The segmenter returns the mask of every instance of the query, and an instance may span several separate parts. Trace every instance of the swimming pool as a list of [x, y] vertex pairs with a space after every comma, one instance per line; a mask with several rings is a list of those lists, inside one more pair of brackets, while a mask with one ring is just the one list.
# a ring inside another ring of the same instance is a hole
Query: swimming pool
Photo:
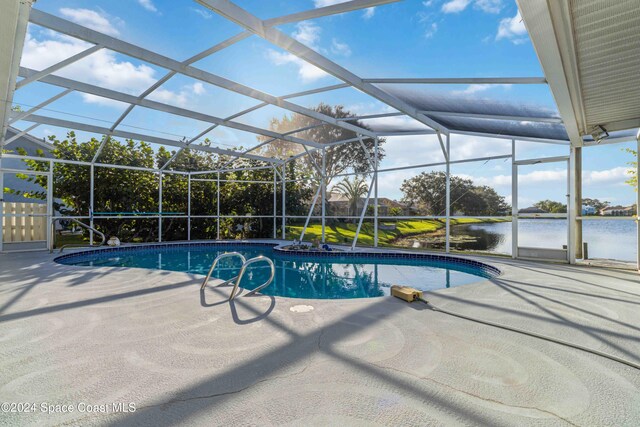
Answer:
[[[474, 261], [441, 255], [396, 253], [333, 252], [322, 256], [302, 253], [284, 253], [274, 248], [273, 244], [198, 243], [186, 244], [180, 243], [125, 247], [84, 251], [60, 256], [54, 260], [60, 264], [94, 267], [132, 267], [206, 274], [215, 258], [222, 253], [233, 251], [241, 252], [247, 259], [260, 255], [272, 258], [276, 268], [274, 282], [261, 292], [265, 294], [295, 298], [329, 299], [362, 298], [389, 295], [389, 287], [394, 284], [407, 285], [425, 291], [463, 285], [493, 277], [500, 272], [494, 267]], [[270, 270], [266, 263], [258, 263], [248, 267], [240, 286], [245, 289], [252, 290], [268, 279]], [[240, 265], [239, 258], [222, 259], [211, 276], [227, 280], [237, 275]]]

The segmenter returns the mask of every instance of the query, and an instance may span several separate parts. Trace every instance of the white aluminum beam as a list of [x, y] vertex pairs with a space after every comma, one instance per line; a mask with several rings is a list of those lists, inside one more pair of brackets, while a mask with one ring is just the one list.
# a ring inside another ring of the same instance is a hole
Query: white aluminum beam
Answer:
[[[232, 37], [204, 51], [197, 54], [181, 63], [185, 65], [189, 65], [238, 42], [250, 36], [251, 35], [245, 32]], [[166, 74], [137, 97], [140, 101], [145, 98], [161, 86], [178, 73], [174, 71], [171, 71]], [[111, 128], [113, 130], [124, 120], [136, 105], [131, 104], [114, 123]]]
[[[202, 113], [177, 107], [146, 99], [139, 99], [135, 96], [120, 92], [57, 76], [51, 75], [42, 78], [42, 82], [102, 97], [136, 105], [184, 117], [224, 126], [247, 132], [285, 140], [296, 143], [303, 144], [319, 148], [320, 144], [293, 137], [283, 135], [269, 130], [227, 120]], [[20, 76], [29, 76], [34, 71], [23, 67], [20, 67]]]
[[524, 116], [502, 115], [479, 114], [437, 111], [422, 111], [420, 112], [426, 115], [437, 115], [455, 117], [471, 118], [496, 120], [517, 121], [536, 122], [547, 123], [562, 124], [562, 119], [555, 117], [538, 117]]
[[566, 162], [569, 160], [569, 156], [556, 156], [552, 157], [547, 157], [531, 159], [521, 160], [512, 162], [517, 165], [527, 165], [544, 164], [549, 163]]
[[16, 84], [16, 90], [21, 88], [31, 83], [39, 80], [44, 77], [77, 61], [88, 56], [97, 51], [104, 48], [98, 44], [64, 60], [38, 72], [22, 80]]
[[25, 118], [46, 106], [65, 96], [73, 91], [73, 89], [67, 89], [56, 95], [48, 99], [28, 110], [23, 112], [19, 112], [16, 116], [14, 116], [10, 119], [8, 123], [11, 124]]
[[[272, 26], [323, 16], [334, 14], [335, 6], [327, 6], [329, 7], [317, 8], [310, 11], [302, 12], [271, 19], [265, 21], [265, 25]], [[243, 32], [231, 37], [200, 53], [182, 62], [185, 65], [190, 65], [249, 37], [253, 34], [248, 31]], [[280, 97], [281, 99], [285, 99], [328, 91], [351, 86], [347, 84], [339, 84], [335, 85], [306, 91]], [[139, 95], [139, 99], [143, 99], [171, 78], [178, 73], [172, 70], [164, 76], [144, 92]], [[350, 2], [354, 9], [365, 7], [370, 7], [382, 3], [384, 3], [376, 0], [359, 0]], [[264, 102], [227, 119], [232, 121], [232, 119], [256, 110], [270, 104]], [[115, 129], [131, 111], [134, 107], [132, 104], [120, 117], [111, 128]], [[400, 0], [388, 0], [387, 3], [394, 2]], [[215, 129], [215, 125], [210, 128], [210, 130]]]
[[[546, 0], [516, 0], [535, 50], [546, 77], [564, 123], [571, 143], [576, 146], [582, 146], [581, 134], [586, 133], [579, 131], [585, 127], [584, 112], [579, 99], [573, 99], [571, 94], [576, 92], [575, 84], [577, 77], [571, 58], [566, 58], [567, 64], [563, 62], [560, 45], [565, 46], [571, 43], [568, 39], [569, 35], [557, 35], [550, 8], [550, 3]], [[559, 4], [566, 2], [557, 2], [559, 7], [563, 7]]]
[[[78, 130], [105, 135], [109, 135], [110, 130], [106, 128], [83, 123], [36, 115], [32, 115], [23, 120], [35, 123]], [[158, 144], [183, 148], [187, 147], [186, 143], [167, 139], [125, 131], [117, 130], [113, 130], [110, 134], [114, 136], [129, 139], [139, 140]], [[200, 145], [190, 145], [188, 148], [223, 155], [234, 156], [239, 154], [232, 150], [228, 150], [219, 148]], [[280, 164], [282, 161], [265, 157], [253, 155], [243, 155], [247, 158], [272, 163]]]
[[[319, 88], [295, 93], [278, 97], [278, 99], [282, 100], [287, 99], [325, 92], [343, 88], [350, 87], [350, 84], [343, 83]], [[227, 120], [231, 120], [244, 115], [252, 112], [271, 104], [264, 102], [248, 108], [228, 117]], [[344, 121], [340, 118], [336, 118], [337, 121]]]
[[12, 137], [8, 139], [4, 142], [5, 145], [10, 143], [25, 135], [31, 131], [41, 125], [39, 124], [34, 124], [26, 129], [22, 131], [21, 131]]
[[518, 136], [514, 135], [500, 134], [491, 134], [478, 132], [464, 131], [457, 131], [452, 131], [453, 134], [466, 135], [476, 136], [489, 138], [504, 139], [509, 139], [507, 140], [515, 139], [519, 141], [535, 142], [540, 143], [545, 143], [559, 145], [570, 145], [569, 141], [565, 140], [559, 140], [539, 138]]
[[[4, 154], [5, 158], [25, 160], [33, 160], [41, 162], [50, 162], [64, 164], [69, 164], [87, 166], [92, 166], [110, 168], [129, 170], [135, 170], [153, 173], [157, 173], [160, 171], [154, 168], [150, 168], [112, 164], [99, 163], [93, 164], [89, 162], [73, 160], [57, 159], [53, 159], [35, 156], [27, 156], [11, 154]], [[49, 172], [21, 171], [31, 174], [49, 174]], [[183, 175], [187, 175], [187, 172], [170, 171], [169, 173]]]
[[164, 171], [169, 165], [172, 161], [174, 161], [183, 150], [187, 149], [189, 145], [196, 141], [203, 136], [215, 128], [218, 125], [213, 125], [201, 132], [196, 136], [192, 138], [186, 142], [187, 147], [181, 148], [174, 153], [174, 155], [162, 166], [160, 170]]
[[600, 141], [599, 143], [595, 141], [584, 141], [583, 146], [594, 146], [612, 144], [622, 143], [635, 142], [638, 138], [631, 135], [627, 136], [614, 138], [607, 138]]
[[277, 97], [260, 91], [180, 62], [141, 47], [120, 40], [35, 9], [31, 13], [30, 19], [32, 23], [82, 40], [100, 45], [115, 51], [196, 79], [279, 107], [287, 110], [308, 116], [330, 124], [373, 137], [375, 134], [363, 128], [347, 123], [339, 122], [334, 118], [315, 111], [281, 99]]
[[[25, 1], [2, 1], [0, 17], [0, 157], [2, 154], [5, 137], [8, 127], [8, 120], [10, 115], [20, 61], [26, 36], [29, 13], [33, 0]], [[0, 233], [2, 227], [0, 224]]]
[[430, 135], [435, 135], [439, 133], [432, 130], [424, 130], [402, 131], [394, 131], [382, 132], [378, 132], [378, 136], [384, 137], [387, 136], [407, 136]]
[[[448, 134], [448, 129], [435, 121], [421, 114], [413, 107], [370, 83], [365, 82], [359, 77], [289, 36], [274, 28], [265, 27], [264, 22], [228, 0], [196, 0], [197, 2], [243, 27], [266, 40], [347, 83], [367, 94], [402, 112], [444, 134]], [[367, 131], [358, 133], [373, 137], [377, 136]]]
[[[350, 86], [347, 84], [340, 84], [309, 90], [279, 97], [279, 99], [285, 99], [312, 94], [324, 92], [346, 87]], [[252, 112], [271, 104], [264, 102], [253, 106], [234, 114], [224, 119], [227, 120], [232, 120], [234, 119]], [[309, 129], [313, 127], [319, 127], [317, 126], [312, 126], [300, 129], [295, 131], [287, 132], [283, 133], [283, 135], [289, 135], [305, 130]], [[207, 132], [212, 130], [218, 125], [213, 125]], [[276, 138], [267, 141], [267, 143], [276, 140]], [[263, 143], [261, 146], [265, 144]], [[254, 149], [258, 147], [254, 147]]]
[[369, 78], [361, 79], [365, 82], [379, 84], [546, 84], [547, 82], [546, 78], [542, 77], [498, 77], [496, 78]]
[[[246, 154], [256, 150], [277, 140], [277, 138], [272, 138], [259, 144], [246, 150], [239, 154], [224, 165], [222, 167], [226, 167], [232, 163], [239, 158], [242, 154]], [[289, 135], [319, 127], [324, 124], [320, 124], [318, 125], [313, 125], [297, 129], [284, 133], [284, 135]], [[304, 147], [308, 154], [308, 151], [305, 145], [302, 145], [303, 149]]]
[[105, 134], [101, 142], [92, 159], [92, 164], [96, 163], [104, 147], [108, 141], [113, 131], [113, 129], [109, 129], [109, 133]]
[[371, 119], [382, 118], [402, 116], [406, 116], [406, 114], [405, 113], [397, 112], [393, 112], [391, 113], [387, 113], [373, 114], [357, 116], [352, 117], [340, 118], [338, 120], [346, 121], [359, 120], [366, 120]]
[[292, 14], [278, 18], [269, 19], [264, 21], [265, 26], [270, 27], [292, 22], [301, 21], [337, 14], [368, 8], [400, 1], [401, 0], [352, 0], [320, 8], [313, 9], [306, 11]]

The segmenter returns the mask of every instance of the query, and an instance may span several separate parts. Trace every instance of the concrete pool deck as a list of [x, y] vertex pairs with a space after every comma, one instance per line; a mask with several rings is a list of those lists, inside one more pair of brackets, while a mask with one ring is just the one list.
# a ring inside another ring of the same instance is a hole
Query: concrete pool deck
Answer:
[[[36, 403], [35, 413], [0, 413], [0, 425], [171, 425], [175, 424], [204, 425], [594, 425], [640, 425], [640, 371], [602, 357], [527, 336], [471, 322], [429, 310], [419, 303], [408, 304], [390, 297], [352, 300], [302, 300], [261, 296], [226, 302], [229, 287], [198, 290], [202, 276], [174, 272], [121, 268], [92, 268], [58, 265], [47, 252], [0, 254], [0, 402]], [[499, 267], [504, 273], [496, 279], [429, 293], [427, 298], [438, 307], [572, 341], [640, 363], [640, 277], [637, 272], [472, 257]], [[43, 413], [40, 404], [74, 406], [71, 413]], [[114, 412], [113, 403], [127, 404], [135, 403], [135, 412]]]

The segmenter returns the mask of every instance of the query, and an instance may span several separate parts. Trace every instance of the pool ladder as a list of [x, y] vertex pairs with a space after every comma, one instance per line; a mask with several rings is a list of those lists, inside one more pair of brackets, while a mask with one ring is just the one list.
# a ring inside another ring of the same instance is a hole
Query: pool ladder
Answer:
[[219, 284], [216, 287], [225, 285], [234, 281], [235, 280], [234, 286], [230, 295], [229, 302], [237, 296], [239, 285], [248, 266], [258, 262], [265, 262], [269, 265], [271, 270], [269, 279], [259, 286], [245, 295], [246, 296], [250, 296], [255, 294], [268, 286], [273, 281], [275, 274], [275, 267], [271, 259], [261, 255], [248, 260], [241, 254], [237, 252], [227, 252], [220, 255], [215, 258], [208, 273], [203, 281], [200, 289], [203, 290], [207, 284], [215, 268], [220, 260], [226, 258], [237, 257], [241, 259], [243, 264], [238, 275]]
[[[54, 217], [51, 222], [51, 239], [49, 251], [51, 253], [53, 252], [54, 248], [56, 232], [55, 227], [55, 223], [61, 220], [71, 221], [80, 226], [96, 234], [101, 238], [101, 242], [96, 246], [101, 246], [105, 244], [106, 239], [105, 235], [95, 228], [88, 225], [74, 218], [60, 217]], [[62, 253], [65, 248], [72, 247], [90, 247], [95, 245], [89, 244], [77, 244], [71, 243], [60, 246], [60, 253]]]

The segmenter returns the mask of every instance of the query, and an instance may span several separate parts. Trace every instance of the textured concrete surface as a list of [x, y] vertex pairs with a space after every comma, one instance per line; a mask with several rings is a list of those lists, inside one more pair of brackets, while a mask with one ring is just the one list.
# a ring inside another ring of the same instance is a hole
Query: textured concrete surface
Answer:
[[[208, 289], [200, 294], [198, 275], [137, 269], [72, 267], [55, 264], [47, 253], [0, 254], [0, 402], [36, 403], [35, 413], [0, 413], [0, 425], [330, 425], [533, 425], [640, 425], [640, 371], [601, 357], [518, 334], [470, 322], [387, 297], [371, 299], [322, 301], [264, 297], [241, 298], [231, 305], [225, 301], [230, 288]], [[440, 307], [558, 337], [640, 362], [640, 282], [636, 272], [485, 259], [505, 272], [497, 279], [431, 293], [428, 298]], [[41, 404], [74, 406], [71, 413], [43, 413]], [[135, 412], [115, 412], [112, 403], [135, 404]]]

